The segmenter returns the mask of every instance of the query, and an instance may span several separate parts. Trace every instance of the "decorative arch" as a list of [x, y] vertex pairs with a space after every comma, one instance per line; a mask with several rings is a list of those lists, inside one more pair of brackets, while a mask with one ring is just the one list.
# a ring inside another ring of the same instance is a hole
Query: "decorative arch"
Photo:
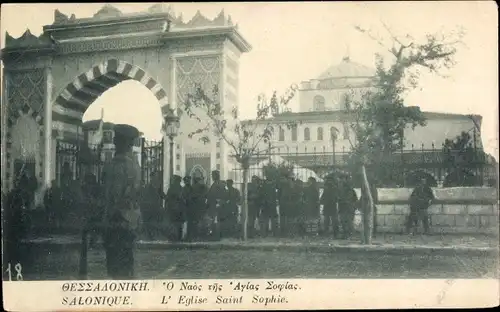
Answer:
[[203, 179], [203, 183], [206, 184], [207, 184], [207, 182], [208, 176], [206, 171], [201, 165], [197, 164], [195, 165], [194, 165], [190, 172], [189, 176], [193, 179], [194, 179], [195, 175], [201, 176]]
[[23, 163], [28, 164], [32, 171], [34, 177], [38, 179], [42, 179], [43, 156], [43, 127], [41, 127], [42, 119], [38, 114], [30, 109], [26, 109], [17, 114], [15, 118], [15, 122], [10, 124], [7, 130], [7, 140], [6, 159], [7, 169], [6, 178], [9, 189], [12, 180], [16, 172], [16, 163]]
[[321, 95], [315, 95], [313, 99], [313, 110], [316, 111], [324, 111], [325, 109], [325, 98]]
[[158, 100], [162, 108], [168, 104], [167, 93], [157, 80], [148, 75], [145, 70], [127, 62], [115, 59], [110, 59], [90, 69], [86, 72], [81, 74], [72, 82], [63, 89], [56, 99], [53, 111], [53, 121], [73, 124], [79, 124], [84, 113], [90, 105], [101, 95], [106, 91], [123, 81], [131, 79], [138, 81], [152, 92]]
[[429, 186], [432, 187], [437, 187], [438, 185], [437, 180], [433, 173], [426, 170], [421, 169], [419, 170], [411, 171], [406, 173], [405, 180], [405, 186], [409, 187], [413, 187], [417, 186], [419, 182], [422, 178], [426, 179]]
[[323, 139], [323, 129], [322, 127], [318, 127], [317, 130], [317, 139], [318, 141], [322, 141]]
[[304, 139], [305, 141], [309, 141], [310, 139], [310, 130], [307, 126], [305, 129], [304, 127]]

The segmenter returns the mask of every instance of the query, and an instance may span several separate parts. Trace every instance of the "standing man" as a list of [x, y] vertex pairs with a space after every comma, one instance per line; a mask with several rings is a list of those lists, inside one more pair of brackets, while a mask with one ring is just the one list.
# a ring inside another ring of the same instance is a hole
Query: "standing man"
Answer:
[[113, 279], [134, 279], [134, 248], [136, 236], [140, 226], [141, 218], [140, 208], [138, 204], [141, 181], [141, 171], [137, 160], [132, 151], [134, 141], [139, 135], [139, 131], [134, 127], [129, 125], [119, 124], [114, 127], [115, 134], [114, 138], [115, 150], [115, 157], [104, 166], [105, 178], [105, 224], [104, 245], [106, 252], [107, 267], [108, 275]]
[[329, 234], [331, 224], [332, 230], [334, 238], [338, 238], [339, 234], [339, 217], [337, 205], [338, 203], [338, 184], [333, 176], [328, 176], [325, 181], [325, 188], [321, 198], [320, 202], [323, 206], [323, 210], [325, 221], [325, 225], [324, 232]]
[[259, 177], [254, 175], [252, 178], [250, 183], [248, 183], [248, 190], [247, 194], [248, 202], [248, 216], [247, 225], [248, 237], [254, 237], [256, 228], [255, 227], [255, 221], [258, 217], [261, 205], [261, 200], [260, 193], [261, 182]]
[[219, 227], [220, 227], [218, 217], [223, 204], [224, 204], [227, 199], [226, 191], [224, 183], [220, 179], [220, 173], [217, 169], [212, 172], [212, 180], [213, 182], [208, 193], [207, 197], [208, 215], [210, 219], [211, 229], [211, 233], [212, 237], [218, 240], [220, 238]]
[[292, 200], [292, 182], [290, 177], [281, 177], [280, 184], [278, 190], [279, 211], [280, 227], [280, 234], [283, 236], [288, 236], [290, 233], [290, 227], [289, 229], [290, 221], [290, 215], [293, 203]]
[[207, 208], [206, 199], [208, 189], [204, 182], [203, 177], [194, 175], [193, 182], [191, 198], [191, 202], [188, 207], [187, 214], [187, 220], [188, 224], [187, 229], [187, 236], [188, 240], [193, 241], [191, 240], [199, 239], [201, 235], [200, 230], [201, 224], [206, 214], [206, 206]]
[[271, 232], [274, 236], [277, 226], [277, 216], [278, 218], [277, 209], [277, 194], [276, 183], [270, 177], [266, 177], [262, 187], [262, 195], [263, 204], [262, 202], [261, 221], [261, 229], [263, 236], [267, 236], [269, 232], [269, 225], [271, 228]]
[[340, 190], [338, 200], [338, 208], [340, 220], [342, 231], [342, 239], [348, 239], [352, 234], [356, 203], [357, 203], [357, 195], [349, 180], [348, 176], [344, 176], [341, 181]]
[[241, 196], [240, 191], [233, 186], [233, 180], [229, 179], [226, 181], [227, 189], [227, 199], [220, 217], [221, 220], [222, 234], [223, 237], [227, 237], [234, 236], [236, 233], [237, 224], [238, 220], [239, 206], [241, 203]]
[[311, 226], [311, 232], [315, 231], [315, 225], [317, 226], [319, 222], [320, 208], [319, 206], [320, 202], [319, 194], [319, 190], [316, 179], [311, 176], [308, 180], [308, 185], [305, 191], [306, 209], [306, 223], [305, 221], [306, 226]]
[[415, 188], [410, 197], [410, 213], [407, 224], [407, 233], [413, 232], [414, 235], [418, 228], [418, 221], [421, 220], [423, 224], [424, 230], [424, 234], [429, 234], [429, 222], [428, 209], [432, 203], [435, 198], [432, 189], [428, 186], [425, 178], [422, 178], [418, 186]]
[[162, 218], [164, 212], [163, 205], [163, 201], [165, 197], [161, 185], [161, 177], [159, 172], [153, 172], [149, 183], [143, 188], [142, 195], [141, 208], [143, 219], [143, 229], [150, 240], [154, 240], [159, 232]]
[[174, 230], [173, 235], [173, 240], [178, 241], [182, 240], [182, 225], [184, 221], [184, 210], [185, 206], [183, 202], [181, 180], [183, 179], [178, 175], [174, 175], [170, 186], [167, 192], [166, 196], [166, 200], [168, 212]]

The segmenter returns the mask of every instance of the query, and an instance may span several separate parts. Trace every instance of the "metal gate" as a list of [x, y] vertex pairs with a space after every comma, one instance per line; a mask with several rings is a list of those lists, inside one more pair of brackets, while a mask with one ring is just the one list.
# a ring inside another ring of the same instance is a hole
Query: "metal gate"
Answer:
[[164, 141], [146, 141], [143, 137], [141, 147], [142, 147], [141, 156], [141, 161], [142, 181], [143, 185], [149, 184], [155, 175], [159, 176], [159, 182], [163, 188], [163, 182], [164, 158]]
[[61, 184], [61, 179], [68, 178], [72, 180], [80, 179], [87, 173], [93, 173], [97, 182], [102, 182], [102, 170], [105, 162], [101, 158], [101, 149], [97, 146], [86, 146], [83, 144], [80, 146], [76, 143], [57, 141], [56, 150], [56, 180], [59, 185]]

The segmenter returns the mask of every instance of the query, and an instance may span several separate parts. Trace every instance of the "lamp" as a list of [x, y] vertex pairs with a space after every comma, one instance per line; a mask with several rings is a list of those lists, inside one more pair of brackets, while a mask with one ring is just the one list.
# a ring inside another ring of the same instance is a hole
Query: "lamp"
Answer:
[[173, 177], [174, 173], [173, 163], [174, 151], [174, 139], [178, 134], [180, 126], [180, 118], [176, 115], [172, 109], [169, 109], [164, 117], [165, 125], [164, 129], [165, 135], [169, 137], [170, 141], [169, 143], [170, 147], [169, 155], [170, 157], [169, 161], [170, 169], [170, 181]]

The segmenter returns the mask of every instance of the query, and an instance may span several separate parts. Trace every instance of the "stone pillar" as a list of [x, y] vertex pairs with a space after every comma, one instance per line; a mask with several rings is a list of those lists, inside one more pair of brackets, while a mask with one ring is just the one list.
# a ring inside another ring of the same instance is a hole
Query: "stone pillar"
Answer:
[[[176, 100], [176, 86], [177, 88], [176, 79], [176, 60], [175, 56], [171, 56], [169, 61], [170, 63], [170, 75], [169, 80], [170, 82], [168, 98], [168, 103], [161, 103], [162, 107], [166, 105], [170, 106], [176, 112], [177, 105]], [[170, 164], [170, 139], [164, 134], [164, 157], [163, 168], [164, 166], [163, 175], [163, 183], [164, 191], [165, 193], [168, 189], [170, 181], [170, 171], [171, 173]], [[176, 156], [175, 147], [175, 140], [174, 143], [174, 170], [175, 168], [175, 154]]]
[[7, 120], [8, 116], [7, 115], [9, 103], [8, 102], [8, 72], [3, 68], [2, 93], [1, 118], [1, 166], [2, 170], [1, 171], [2, 191], [6, 194], [8, 190], [7, 187], [8, 184], [6, 180], [7, 174], [9, 170], [7, 166], [7, 159], [6, 155], [7, 151], [6, 146], [7, 148]]
[[52, 166], [55, 166], [55, 159], [53, 159], [52, 146], [52, 80], [52, 75], [50, 66], [45, 68], [46, 84], [46, 89], [44, 105], [44, 150], [43, 173], [44, 182], [43, 184], [44, 188], [50, 187], [52, 178]]
[[[220, 56], [221, 61], [220, 62], [221, 66], [220, 79], [219, 85], [221, 106], [224, 112], [224, 117], [225, 115], [226, 120], [230, 120], [232, 118], [231, 113], [231, 107], [228, 107], [226, 99], [227, 95], [227, 89], [225, 85], [226, 77], [227, 73], [226, 72], [226, 58], [223, 52]], [[220, 147], [219, 151], [220, 153], [220, 157], [219, 161], [220, 163], [220, 167], [221, 179], [228, 179], [228, 167], [227, 144], [224, 140], [220, 140]], [[228, 129], [225, 134], [228, 134], [232, 129]], [[227, 122], [230, 124], [232, 122]]]

